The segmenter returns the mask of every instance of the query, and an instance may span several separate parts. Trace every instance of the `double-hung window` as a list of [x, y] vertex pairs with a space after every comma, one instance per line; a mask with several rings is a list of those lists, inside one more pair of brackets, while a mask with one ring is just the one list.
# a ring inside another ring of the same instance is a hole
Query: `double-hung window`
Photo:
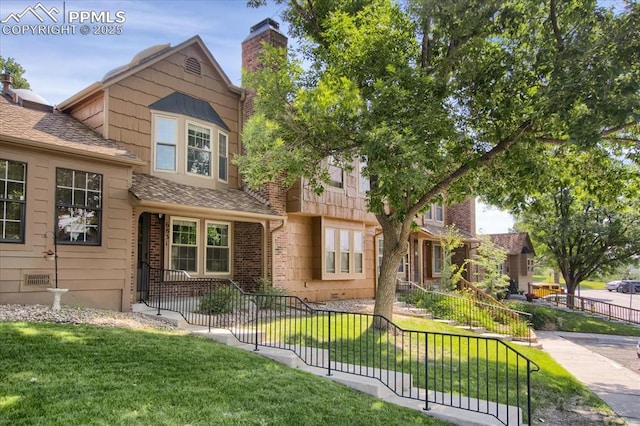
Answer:
[[171, 260], [171, 269], [188, 271], [189, 272], [198, 272], [198, 221], [185, 219], [173, 219], [172, 222], [170, 262]]
[[335, 236], [336, 230], [332, 228], [325, 228], [325, 272], [330, 273], [336, 273], [336, 259]]
[[336, 161], [333, 156], [328, 156], [328, 168], [329, 180], [328, 185], [337, 188], [344, 188], [344, 173], [342, 168], [338, 166]]
[[206, 273], [230, 273], [230, 266], [229, 224], [207, 222], [206, 239]]
[[212, 155], [211, 144], [211, 130], [207, 128], [190, 123], [187, 123], [187, 173], [203, 176], [211, 176], [211, 159]]
[[351, 232], [348, 230], [340, 230], [340, 257], [341, 273], [350, 273], [351, 271], [350, 259], [351, 245]]
[[425, 212], [424, 216], [424, 220], [430, 222], [435, 222], [444, 223], [444, 208], [442, 204], [438, 203], [433, 203], [429, 207]]
[[353, 231], [354, 243], [354, 273], [363, 273], [364, 269], [364, 234], [359, 231]]
[[25, 230], [25, 210], [26, 188], [26, 171], [27, 167], [25, 163], [0, 159], [0, 242], [8, 242], [23, 243]]
[[156, 141], [155, 162], [155, 169], [167, 171], [176, 171], [176, 152], [178, 129], [177, 119], [160, 116], [155, 116], [155, 137]]
[[228, 135], [219, 131], [218, 136], [218, 178], [220, 181], [227, 182], [228, 180]]
[[100, 245], [101, 239], [102, 193], [102, 182], [103, 178], [102, 174], [59, 168], [56, 171], [56, 229], [58, 242], [62, 244], [73, 244]]
[[433, 249], [433, 276], [437, 276], [441, 275], [442, 271], [443, 253], [441, 245], [437, 244], [434, 244]]

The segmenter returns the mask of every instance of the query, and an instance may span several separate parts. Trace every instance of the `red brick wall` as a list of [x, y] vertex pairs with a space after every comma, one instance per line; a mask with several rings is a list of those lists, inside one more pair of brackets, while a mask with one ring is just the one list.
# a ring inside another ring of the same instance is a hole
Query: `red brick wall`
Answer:
[[234, 254], [233, 258], [234, 266], [234, 275], [233, 279], [245, 290], [254, 290], [258, 278], [263, 277], [263, 263], [262, 259], [263, 245], [263, 228], [260, 223], [234, 222]]
[[476, 232], [475, 230], [476, 226], [475, 213], [475, 199], [471, 198], [461, 203], [448, 206], [446, 213], [446, 224], [449, 225], [455, 224], [459, 229], [471, 235], [475, 236]]

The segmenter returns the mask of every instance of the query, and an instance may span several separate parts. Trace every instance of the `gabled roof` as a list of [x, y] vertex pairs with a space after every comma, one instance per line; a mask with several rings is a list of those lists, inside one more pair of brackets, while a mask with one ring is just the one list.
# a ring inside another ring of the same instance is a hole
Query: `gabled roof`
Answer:
[[535, 255], [534, 248], [528, 233], [526, 232], [520, 232], [516, 233], [489, 234], [491, 241], [496, 245], [505, 249], [509, 255], [525, 254], [530, 253]]
[[215, 124], [229, 131], [228, 127], [215, 110], [209, 103], [204, 101], [179, 92], [175, 92], [149, 105], [150, 109], [184, 115]]
[[3, 96], [0, 96], [0, 140], [37, 147], [49, 150], [56, 150], [79, 154], [89, 157], [115, 160], [131, 164], [143, 164], [134, 154], [128, 151], [116, 142], [103, 137], [69, 115], [57, 111], [49, 112], [22, 107], [12, 103]]
[[63, 110], [91, 96], [100, 91], [104, 90], [111, 85], [129, 76], [166, 58], [183, 49], [192, 45], [198, 46], [202, 51], [211, 64], [222, 77], [229, 90], [241, 94], [243, 90], [234, 85], [207, 48], [200, 37], [196, 35], [185, 41], [173, 47], [169, 44], [153, 46], [142, 51], [135, 56], [130, 63], [116, 68], [108, 72], [101, 81], [94, 83], [57, 105], [58, 109]]
[[265, 219], [284, 219], [267, 205], [241, 190], [233, 189], [210, 189], [180, 184], [153, 176], [144, 174], [133, 174], [133, 184], [129, 191], [143, 205], [160, 205], [165, 208], [190, 209], [195, 208], [218, 211], [240, 217], [255, 217]]

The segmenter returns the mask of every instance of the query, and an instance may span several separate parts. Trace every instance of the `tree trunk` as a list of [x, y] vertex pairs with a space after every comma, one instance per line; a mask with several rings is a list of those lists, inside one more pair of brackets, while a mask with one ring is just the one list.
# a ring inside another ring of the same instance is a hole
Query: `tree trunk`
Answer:
[[[383, 256], [376, 294], [374, 309], [374, 314], [382, 316], [391, 321], [393, 317], [393, 305], [395, 300], [397, 272], [399, 266], [407, 252], [408, 237], [409, 232], [402, 229], [402, 225], [392, 225], [388, 223], [383, 224]], [[375, 328], [381, 329], [386, 328], [383, 321], [379, 321], [374, 324]]]

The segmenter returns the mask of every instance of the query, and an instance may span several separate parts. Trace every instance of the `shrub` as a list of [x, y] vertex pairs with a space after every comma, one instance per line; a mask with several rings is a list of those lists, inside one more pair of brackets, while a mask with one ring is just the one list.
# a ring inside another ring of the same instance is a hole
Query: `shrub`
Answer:
[[233, 311], [233, 305], [238, 293], [235, 289], [227, 288], [218, 288], [200, 298], [198, 312], [201, 313], [214, 314], [229, 313]]
[[262, 277], [257, 280], [256, 291], [257, 294], [254, 298], [254, 303], [258, 309], [277, 309], [282, 307], [283, 298], [278, 296], [286, 295], [286, 291], [282, 289], [273, 286], [270, 280]]

